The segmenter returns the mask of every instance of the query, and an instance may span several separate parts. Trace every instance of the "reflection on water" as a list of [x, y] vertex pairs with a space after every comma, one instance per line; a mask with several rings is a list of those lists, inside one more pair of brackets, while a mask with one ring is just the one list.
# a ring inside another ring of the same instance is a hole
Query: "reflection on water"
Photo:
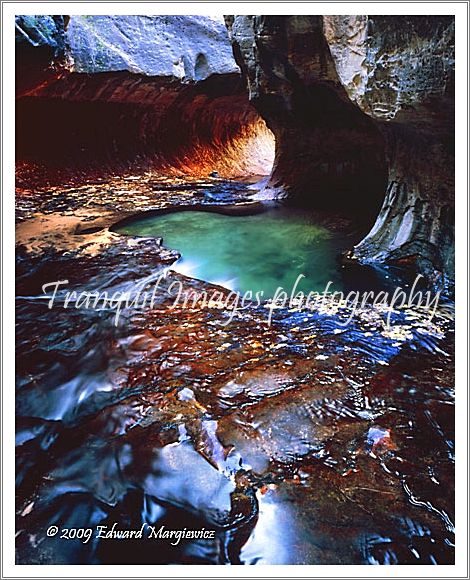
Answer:
[[[247, 565], [260, 564], [284, 564], [288, 562], [294, 563], [291, 558], [292, 554], [292, 536], [289, 532], [291, 526], [283, 526], [280, 521], [278, 504], [269, 498], [264, 501], [262, 497], [260, 505], [258, 520], [255, 528], [247, 543], [243, 548], [242, 553], [243, 560]], [[291, 521], [295, 518], [295, 514], [290, 514]]]
[[[164, 267], [154, 244], [144, 241], [130, 247], [123, 240], [92, 259], [69, 254], [51, 255], [43, 262], [24, 256], [18, 259], [17, 342], [17, 561], [21, 563], [356, 564], [444, 564], [453, 562], [454, 460], [453, 321], [442, 315], [429, 325], [419, 312], [405, 310], [392, 316], [396, 333], [388, 333], [378, 312], [361, 313], [346, 328], [339, 323], [348, 313], [294, 312], [276, 309], [271, 327], [260, 309], [242, 312], [226, 327], [226, 313], [217, 310], [173, 309], [163, 286], [152, 311], [123, 312], [121, 325], [113, 325], [114, 312], [55, 308], [48, 310], [46, 300], [39, 299], [41, 284], [65, 275], [78, 287], [125, 288], [132, 282], [156, 277]], [[45, 535], [47, 528], [114, 526], [134, 530], [145, 524], [168, 529], [214, 529], [214, 539], [185, 539], [176, 546], [165, 540], [66, 540]], [[311, 239], [326, 252], [321, 272], [315, 268], [317, 283], [326, 272], [334, 274], [333, 238], [321, 227]], [[267, 252], [267, 247], [253, 248], [254, 233], [261, 224], [258, 216], [252, 216], [256, 225], [240, 225], [252, 245], [237, 230], [239, 260], [249, 251]], [[292, 238], [310, 228], [296, 219], [291, 227], [272, 215], [267, 222], [273, 240], [278, 229]], [[279, 285], [271, 262], [262, 279]], [[225, 216], [197, 213], [206, 225]], [[197, 237], [203, 251], [208, 251], [206, 235]], [[169, 273], [166, 285], [182, 278], [176, 273]], [[252, 284], [258, 274], [252, 271], [243, 283]], [[195, 288], [205, 288], [203, 283], [185, 280]], [[222, 274], [218, 262], [213, 276]]]
[[298, 286], [298, 290], [309, 291], [323, 291], [327, 283], [331, 280], [335, 289], [342, 289], [337, 255], [351, 244], [351, 237], [346, 234], [332, 231], [304, 212], [278, 207], [255, 215], [233, 216], [205, 211], [182, 211], [161, 215], [148, 216], [121, 227], [117, 231], [131, 235], [162, 237], [166, 246], [179, 251], [183, 255], [173, 267], [175, 271], [245, 293], [263, 291], [263, 298], [272, 297], [279, 286], [290, 292], [298, 276], [302, 274], [306, 277]]

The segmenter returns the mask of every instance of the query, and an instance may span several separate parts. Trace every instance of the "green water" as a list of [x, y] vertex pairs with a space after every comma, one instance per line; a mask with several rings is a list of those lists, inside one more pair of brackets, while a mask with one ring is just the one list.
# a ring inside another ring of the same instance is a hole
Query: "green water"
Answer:
[[337, 259], [338, 253], [347, 247], [346, 237], [332, 232], [308, 214], [283, 208], [276, 208], [254, 215], [242, 216], [221, 214], [203, 211], [179, 211], [174, 213], [145, 217], [115, 230], [121, 233], [143, 236], [162, 237], [165, 246], [179, 251], [182, 256], [172, 269], [192, 277], [218, 284], [242, 292], [263, 292], [263, 298], [272, 297], [279, 286], [290, 292], [300, 273], [305, 276], [296, 288], [305, 292], [323, 290], [330, 279], [334, 285], [330, 289], [341, 290], [341, 281]]

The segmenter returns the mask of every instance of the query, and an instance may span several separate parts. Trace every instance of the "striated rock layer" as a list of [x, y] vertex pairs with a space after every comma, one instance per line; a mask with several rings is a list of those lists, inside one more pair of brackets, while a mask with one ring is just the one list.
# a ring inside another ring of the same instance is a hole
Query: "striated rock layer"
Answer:
[[[237, 66], [233, 58], [230, 44], [222, 18], [182, 16], [71, 16], [68, 21], [61, 17], [17, 17], [17, 50], [19, 77], [17, 84], [17, 159], [46, 170], [47, 179], [77, 172], [94, 173], [137, 166], [173, 173], [201, 176], [216, 171], [225, 178], [268, 174], [272, 164], [274, 144], [272, 134], [249, 101]], [[39, 72], [34, 76], [27, 73], [34, 65]], [[39, 55], [45, 63], [40, 67], [36, 67]]]
[[355, 248], [355, 256], [364, 261], [411, 262], [434, 279], [453, 279], [453, 209], [454, 205], [453, 118], [454, 25], [452, 17], [354, 16], [227, 16], [226, 21], [231, 37], [236, 59], [247, 79], [250, 99], [277, 138], [275, 163], [265, 191], [265, 195], [287, 195], [303, 204], [324, 205], [346, 204], [374, 212], [377, 204], [383, 204], [371, 233]]
[[268, 173], [272, 162], [273, 138], [262, 119], [248, 102], [240, 75], [216, 75], [197, 84], [182, 85], [177, 81], [163, 77], [149, 77], [121, 72], [87, 75], [72, 73], [20, 99], [17, 104], [17, 156], [54, 168], [67, 168], [73, 172], [80, 170], [94, 170], [99, 173], [106, 167], [113, 168], [139, 165], [171, 173], [195, 175], [207, 175], [216, 169], [221, 176], [232, 177]]

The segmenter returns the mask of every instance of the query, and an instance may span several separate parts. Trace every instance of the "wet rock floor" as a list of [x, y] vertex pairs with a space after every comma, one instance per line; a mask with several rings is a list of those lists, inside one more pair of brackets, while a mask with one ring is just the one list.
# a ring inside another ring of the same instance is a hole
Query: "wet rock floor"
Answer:
[[[271, 326], [264, 306], [243, 311], [229, 322], [230, 312], [213, 306], [176, 307], [168, 289], [175, 280], [196, 290], [229, 292], [169, 271], [161, 277], [178, 255], [151, 239], [126, 238], [107, 230], [115, 221], [138, 211], [190, 203], [245, 203], [247, 185], [208, 180], [195, 182], [143, 175], [67, 188], [17, 192], [17, 561], [21, 563], [400, 564], [453, 563], [454, 502], [454, 425], [453, 320], [444, 310], [431, 322], [417, 309], [395, 312], [392, 330], [385, 328], [383, 311], [369, 309], [356, 313], [348, 326], [339, 324], [349, 316], [348, 310], [299, 312], [286, 308], [275, 310]], [[67, 278], [71, 289], [124, 289], [139, 280], [161, 282], [152, 308], [124, 310], [115, 326], [115, 312], [48, 306], [40, 290], [44, 283]], [[68, 539], [46, 536], [47, 528], [92, 528], [116, 524], [119, 529], [136, 529], [142, 526], [214, 530], [214, 538], [180, 540], [176, 546], [166, 539]]]

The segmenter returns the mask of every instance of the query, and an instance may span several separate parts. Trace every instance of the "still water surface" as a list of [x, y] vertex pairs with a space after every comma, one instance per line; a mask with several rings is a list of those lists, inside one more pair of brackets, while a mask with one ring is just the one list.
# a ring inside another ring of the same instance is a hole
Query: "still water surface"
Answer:
[[165, 246], [179, 251], [182, 256], [172, 269], [184, 274], [233, 289], [243, 293], [250, 291], [254, 293], [263, 291], [263, 298], [271, 298], [279, 286], [290, 291], [299, 275], [305, 276], [298, 285], [298, 289], [304, 291], [323, 291], [328, 281], [332, 281], [335, 289], [341, 289], [341, 279], [338, 259], [339, 253], [347, 247], [348, 235], [328, 228], [308, 213], [286, 208], [274, 208], [254, 215], [233, 216], [207, 211], [178, 211], [174, 213], [147, 216], [119, 228], [118, 232], [132, 235], [162, 237]]

